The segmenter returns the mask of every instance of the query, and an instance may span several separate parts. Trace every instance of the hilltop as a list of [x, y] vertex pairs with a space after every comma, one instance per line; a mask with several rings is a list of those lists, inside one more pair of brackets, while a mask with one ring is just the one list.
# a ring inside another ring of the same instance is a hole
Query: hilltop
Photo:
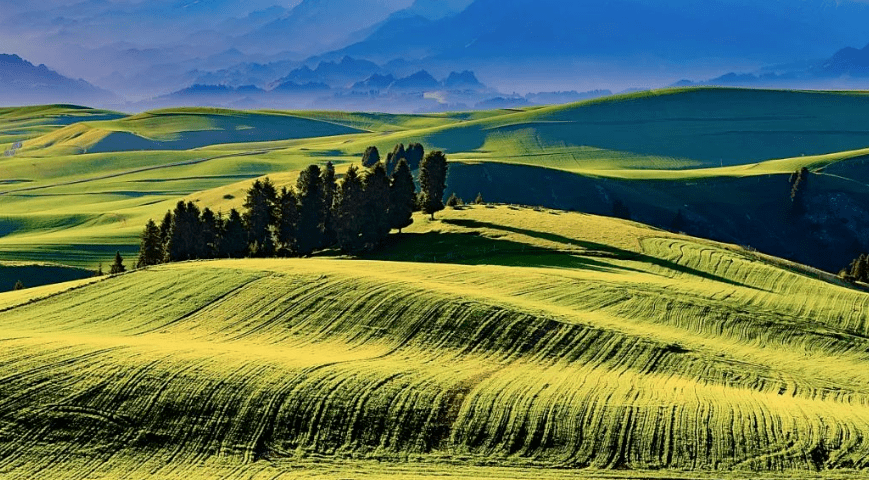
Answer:
[[817, 273], [730, 246], [663, 232], [631, 222], [557, 211], [481, 206], [444, 212], [434, 223], [420, 216], [407, 234], [395, 239], [378, 257], [187, 262], [71, 284], [0, 294], [1, 374], [0, 437], [4, 474], [23, 479], [37, 472], [55, 478], [190, 477], [252, 478], [257, 475], [313, 475], [345, 479], [350, 469], [371, 477], [410, 467], [419, 476], [523, 478], [594, 474], [599, 469], [631, 470], [634, 477], [659, 469], [740, 477], [764, 470], [800, 476], [822, 469], [866, 468], [865, 436], [869, 379], [865, 374], [868, 294], [817, 278]]

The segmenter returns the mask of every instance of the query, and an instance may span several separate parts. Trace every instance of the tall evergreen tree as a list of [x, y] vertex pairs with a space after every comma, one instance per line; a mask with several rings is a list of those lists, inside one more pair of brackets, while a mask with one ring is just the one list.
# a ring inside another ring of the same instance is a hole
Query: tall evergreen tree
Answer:
[[172, 211], [167, 211], [163, 218], [159, 227], [159, 232], [161, 241], [164, 246], [168, 243], [170, 230], [171, 230], [172, 218]]
[[164, 252], [160, 229], [153, 220], [149, 220], [146, 225], [141, 237], [140, 250], [135, 268], [142, 268], [148, 266], [156, 265], [163, 262]]
[[369, 146], [363, 154], [362, 165], [367, 168], [372, 166], [381, 161], [379, 152], [376, 146]]
[[388, 212], [389, 204], [389, 181], [385, 167], [382, 162], [375, 165], [371, 171], [364, 177], [363, 215], [364, 221], [362, 231], [362, 239], [365, 250], [374, 250], [388, 235], [390, 228]]
[[447, 159], [443, 152], [439, 151], [428, 153], [424, 158], [420, 166], [419, 178], [422, 197], [422, 211], [427, 214], [431, 215], [433, 221], [435, 213], [444, 209], [443, 197], [446, 186], [447, 164]]
[[354, 253], [362, 250], [364, 245], [362, 237], [364, 192], [363, 183], [355, 166], [351, 166], [343, 177], [337, 190], [334, 205], [334, 209], [337, 245], [346, 253]]
[[326, 165], [321, 174], [323, 193], [323, 242], [321, 247], [328, 247], [334, 245], [336, 241], [334, 221], [332, 213], [332, 208], [337, 187], [336, 181], [335, 168], [330, 160]]
[[276, 243], [278, 254], [282, 256], [288, 256], [292, 254], [296, 251], [296, 245], [297, 225], [299, 221], [299, 213], [297, 199], [293, 190], [285, 187], [281, 191], [278, 202], [279, 206], [278, 225], [276, 229]]
[[302, 171], [297, 182], [297, 195], [299, 206], [299, 221], [297, 225], [297, 253], [302, 256], [309, 255], [323, 243], [324, 205], [324, 196], [320, 168], [316, 165], [311, 165]]
[[405, 159], [406, 161], [406, 153], [405, 148], [403, 144], [397, 144], [394, 148], [390, 155], [388, 155], [387, 160], [385, 167], [387, 175], [391, 175], [400, 160]]
[[424, 157], [425, 153], [424, 149], [422, 145], [418, 143], [413, 143], [407, 146], [405, 153], [405, 158], [411, 170], [419, 169], [421, 163]]
[[123, 263], [123, 259], [121, 256], [119, 251], [117, 251], [114, 261], [110, 268], [110, 274], [115, 275], [126, 272], [126, 268]]
[[224, 225], [222, 238], [219, 246], [220, 250], [220, 257], [225, 258], [245, 258], [249, 253], [248, 234], [245, 228], [243, 219], [240, 213], [235, 209], [231, 209]]
[[412, 217], [416, 200], [416, 189], [411, 171], [406, 161], [403, 158], [398, 164], [392, 175], [390, 183], [389, 200], [389, 225], [391, 229], [397, 229], [400, 233], [403, 228], [410, 226], [413, 222]]
[[202, 226], [200, 220], [200, 213], [198, 207], [192, 202], [179, 201], [172, 215], [172, 222], [166, 248], [168, 261], [184, 261], [198, 258], [199, 253], [203, 251]]
[[218, 218], [210, 208], [206, 207], [202, 212], [200, 219], [200, 225], [201, 238], [197, 243], [198, 252], [196, 257], [206, 259], [215, 258], [218, 252], [219, 246], [219, 241], [218, 232], [219, 234]]
[[245, 210], [243, 217], [249, 236], [250, 252], [256, 256], [267, 256], [275, 253], [270, 248], [271, 227], [276, 224], [276, 214], [277, 192], [270, 179], [266, 178], [262, 181], [256, 180], [247, 193], [244, 205]]
[[170, 236], [171, 227], [173, 219], [171, 210], [168, 210], [164, 216], [159, 227], [160, 231], [160, 237], [162, 248], [162, 261], [168, 261], [169, 257], [168, 249], [168, 245]]

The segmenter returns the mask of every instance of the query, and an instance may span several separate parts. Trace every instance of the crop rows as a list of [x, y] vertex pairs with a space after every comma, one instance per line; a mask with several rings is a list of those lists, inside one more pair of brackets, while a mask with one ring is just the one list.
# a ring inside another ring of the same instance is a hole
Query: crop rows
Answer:
[[644, 238], [645, 257], [600, 260], [599, 268], [533, 268], [323, 260], [180, 263], [111, 278], [6, 310], [0, 317], [0, 472], [24, 478], [44, 472], [71, 478], [95, 477], [109, 464], [133, 478], [147, 472], [183, 477], [186, 469], [223, 462], [239, 466], [235, 476], [253, 477], [268, 462], [316, 457], [396, 460], [427, 458], [469, 464], [717, 471], [864, 468], [869, 460], [869, 373], [862, 367], [869, 358], [869, 341], [865, 337], [866, 294], [815, 280], [716, 246], [676, 239]]

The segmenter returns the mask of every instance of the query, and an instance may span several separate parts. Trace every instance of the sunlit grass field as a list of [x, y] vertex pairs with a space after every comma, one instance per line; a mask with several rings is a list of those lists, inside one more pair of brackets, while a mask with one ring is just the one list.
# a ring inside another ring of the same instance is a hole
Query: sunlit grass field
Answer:
[[0, 470], [5, 478], [386, 478], [757, 478], [854, 476], [869, 463], [869, 374], [863, 366], [869, 359], [869, 294], [836, 283], [831, 277], [730, 246], [662, 232], [633, 222], [543, 209], [476, 206], [442, 212], [435, 221], [417, 215], [414, 225], [373, 257], [205, 261], [167, 265], [117, 276], [0, 294], [0, 399]]
[[[490, 202], [538, 204], [608, 214], [614, 187], [625, 202], [647, 204], [651, 195], [665, 210], [646, 213], [647, 221], [665, 226], [688, 197], [693, 205], [712, 203], [728, 196], [743, 202], [730, 208], [749, 214], [764, 200], [754, 193], [756, 182], [771, 179], [783, 184], [781, 198], [787, 199], [787, 175], [806, 165], [828, 182], [867, 195], [865, 158], [869, 144], [869, 98], [863, 94], [716, 89], [677, 89], [613, 97], [563, 106], [481, 112], [420, 115], [393, 115], [376, 113], [241, 111], [200, 108], [179, 108], [132, 115], [68, 106], [32, 107], [0, 110], [0, 150], [10, 149], [14, 142], [24, 142], [13, 156], [0, 158], [0, 257], [9, 260], [55, 261], [92, 269], [114, 249], [129, 253], [135, 250], [138, 232], [148, 218], [158, 218], [181, 197], [212, 199], [219, 190], [244, 191], [240, 186], [258, 176], [283, 174], [291, 185], [291, 173], [309, 164], [330, 161], [340, 166], [358, 162], [366, 146], [377, 145], [384, 158], [396, 143], [421, 142], [428, 150], [443, 149], [455, 166], [449, 188], [467, 199], [482, 191]], [[773, 230], [784, 228], [779, 218], [765, 218], [762, 222]], [[203, 202], [202, 206], [238, 205], [218, 199], [218, 205]], [[510, 185], [520, 175], [526, 188]], [[602, 196], [591, 195], [595, 188], [607, 190]], [[703, 181], [703, 189], [691, 186]]]
[[[545, 479], [553, 478], [861, 478], [869, 462], [869, 294], [825, 272], [726, 243], [689, 237], [633, 222], [526, 205], [566, 205], [609, 215], [613, 199], [624, 200], [639, 215], [667, 226], [674, 211], [704, 211], [719, 226], [744, 215], [750, 227], [788, 236], [789, 174], [802, 167], [812, 169], [811, 187], [869, 200], [869, 98], [863, 94], [716, 89], [678, 89], [621, 96], [557, 107], [418, 115], [336, 112], [236, 111], [187, 107], [133, 115], [69, 106], [0, 109], [0, 151], [15, 150], [0, 160], [0, 292], [20, 280], [27, 286], [62, 282], [0, 294], [0, 477], [77, 479], [200, 478], [260, 479], [437, 478]], [[372, 144], [384, 157], [399, 141], [444, 150], [451, 162], [448, 190], [471, 200], [479, 191], [490, 204], [445, 210], [433, 221], [422, 215], [375, 253], [355, 259], [324, 251], [313, 258], [205, 261], [165, 265], [109, 277], [92, 278], [87, 270], [108, 265], [119, 250], [131, 268], [145, 221], [158, 220], [181, 199], [222, 212], [241, 207], [252, 179], [267, 175], [279, 186], [293, 185], [301, 168], [333, 161], [340, 176]]]

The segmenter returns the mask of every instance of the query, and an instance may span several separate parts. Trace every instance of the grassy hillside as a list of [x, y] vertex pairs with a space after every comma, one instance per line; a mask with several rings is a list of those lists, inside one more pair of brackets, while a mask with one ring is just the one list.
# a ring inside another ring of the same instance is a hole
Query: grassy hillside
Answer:
[[[558, 107], [423, 115], [391, 115], [378, 113], [239, 111], [196, 108], [164, 110], [130, 116], [70, 107], [36, 107], [4, 111], [7, 117], [27, 120], [36, 125], [14, 157], [0, 159], [0, 252], [3, 259], [54, 261], [90, 268], [109, 260], [116, 249], [128, 254], [135, 252], [139, 230], [148, 218], [158, 218], [182, 196], [216, 208], [237, 206], [247, 182], [262, 175], [282, 175], [284, 185], [295, 182], [292, 173], [311, 163], [355, 164], [367, 146], [377, 144], [383, 157], [397, 143], [422, 142], [428, 150], [444, 149], [453, 163], [447, 189], [469, 200], [481, 192], [487, 201], [534, 205], [611, 215], [615, 200], [627, 204], [635, 220], [670, 230], [678, 213], [684, 220], [677, 230], [698, 236], [755, 247], [768, 253], [836, 272], [869, 246], [869, 168], [866, 163], [869, 129], [864, 113], [869, 96], [845, 92], [795, 92], [701, 88], [677, 89], [612, 97]], [[810, 207], [805, 215], [793, 215], [788, 176], [805, 165], [814, 171], [805, 196]], [[0, 134], [14, 134], [13, 124], [0, 124]]]
[[863, 366], [869, 359], [869, 294], [824, 281], [812, 273], [726, 245], [666, 233], [630, 222], [548, 210], [478, 207], [446, 211], [434, 223], [422, 217], [375, 258], [223, 261], [174, 264], [100, 280], [0, 294], [0, 378], [0, 469], [6, 478], [196, 478], [413, 478], [593, 478], [608, 469], [607, 478], [757, 477], [756, 471], [800, 478], [833, 468], [839, 478], [868, 466], [869, 376]]

